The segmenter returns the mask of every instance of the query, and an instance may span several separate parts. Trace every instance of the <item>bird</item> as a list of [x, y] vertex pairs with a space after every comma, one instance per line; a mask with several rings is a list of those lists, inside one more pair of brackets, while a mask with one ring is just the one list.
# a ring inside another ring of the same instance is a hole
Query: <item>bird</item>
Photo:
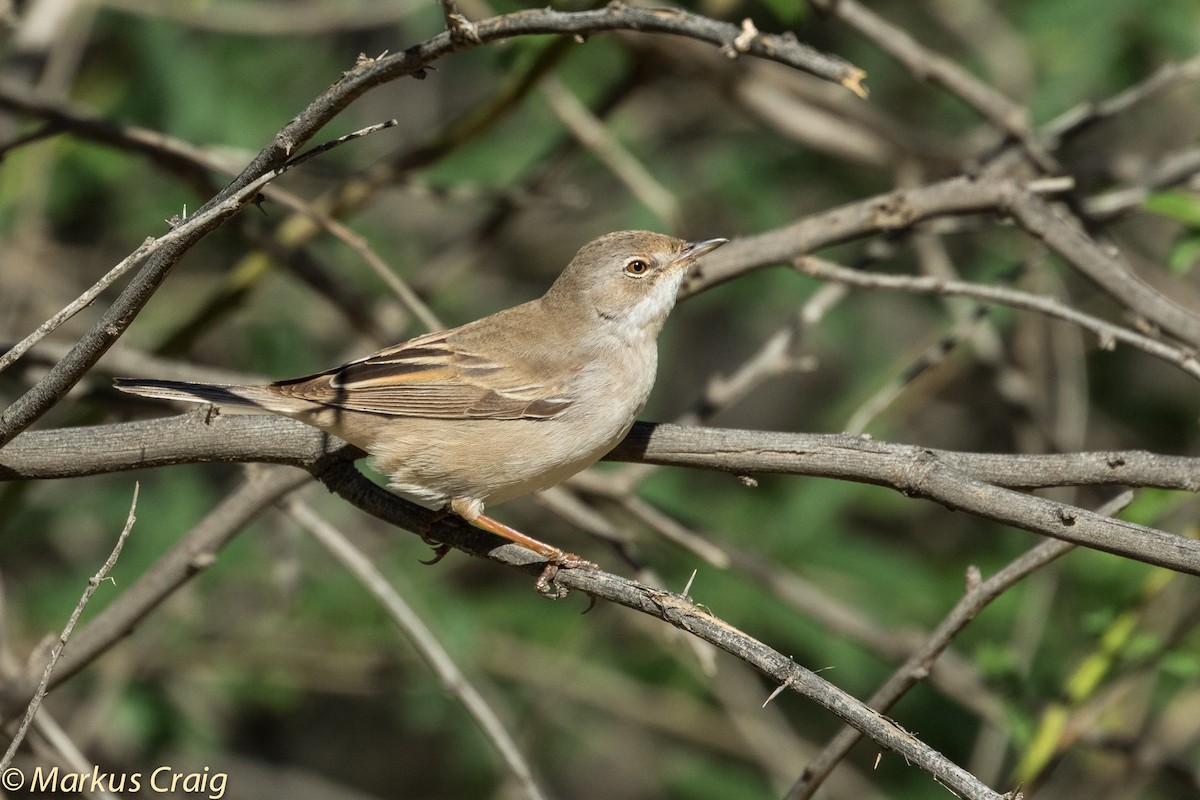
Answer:
[[553, 597], [552, 581], [560, 568], [597, 568], [595, 563], [517, 531], [484, 513], [485, 508], [556, 485], [598, 461], [626, 436], [651, 394], [657, 370], [657, 338], [676, 301], [681, 283], [694, 261], [729, 241], [723, 238], [690, 241], [650, 231], [618, 231], [584, 244], [543, 296], [452, 329], [424, 334], [326, 371], [263, 385], [222, 385], [150, 379], [115, 378], [118, 390], [151, 398], [250, 408], [295, 419], [357, 445], [388, 480], [388, 488], [527, 548], [546, 560], [537, 590]]

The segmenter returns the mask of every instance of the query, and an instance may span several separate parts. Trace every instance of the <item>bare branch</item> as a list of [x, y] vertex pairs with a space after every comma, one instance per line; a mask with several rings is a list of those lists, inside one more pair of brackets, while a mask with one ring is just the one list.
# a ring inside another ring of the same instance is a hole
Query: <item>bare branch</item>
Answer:
[[1033, 311], [1074, 324], [1097, 335], [1102, 349], [1113, 349], [1117, 342], [1128, 344], [1178, 367], [1193, 377], [1200, 378], [1200, 363], [1195, 354], [1073, 309], [1053, 298], [1007, 288], [924, 276], [919, 277], [890, 275], [853, 270], [816, 257], [808, 256], [800, 259], [797, 266], [802, 272], [813, 277], [868, 288], [882, 288], [937, 295], [968, 297], [987, 303], [996, 303], [1020, 309]]
[[458, 666], [428, 626], [376, 568], [365, 554], [307, 504], [294, 498], [285, 498], [280, 504], [285, 512], [306, 530], [359, 581], [385, 610], [439, 678], [443, 687], [461, 703], [499, 753], [525, 797], [535, 800], [546, 797], [535, 781], [531, 767], [496, 712]]
[[[892, 749], [931, 774], [961, 797], [1000, 800], [1000, 795], [890, 720], [783, 655], [713, 615], [684, 596], [657, 589], [598, 570], [576, 569], [559, 572], [558, 583], [661, 619], [737, 657], [777, 682], [825, 707], [884, 747]], [[321, 479], [342, 498], [370, 514], [405, 528], [414, 524], [414, 518], [424, 517], [428, 524], [432, 513], [401, 500], [365, 478], [348, 463], [325, 470]], [[430, 535], [476, 554], [500, 560], [536, 575], [543, 563], [527, 559], [531, 553], [509, 543], [495, 547], [496, 538], [467, 526], [459, 520], [445, 519], [433, 526]]]
[[96, 590], [106, 578], [118, 559], [135, 522], [139, 485], [135, 483], [130, 509], [126, 522], [111, 553], [96, 574], [92, 576], [50, 654], [35, 691], [24, 716], [4, 755], [0, 759], [0, 774], [8, 769], [34, 718], [49, 688], [50, 681], [64, 649], [80, 617]]
[[[116, 597], [108, 606], [72, 637], [70, 649], [63, 654], [47, 688], [59, 685], [90, 663], [131, 632], [135, 626], [180, 586], [213, 563], [217, 552], [235, 536], [254, 517], [287, 493], [308, 482], [310, 478], [306, 473], [294, 469], [261, 467], [249, 470], [245, 481], [158, 560], [156, 564]], [[25, 673], [0, 686], [0, 719], [9, 718], [24, 705], [38, 683], [34, 676]]]

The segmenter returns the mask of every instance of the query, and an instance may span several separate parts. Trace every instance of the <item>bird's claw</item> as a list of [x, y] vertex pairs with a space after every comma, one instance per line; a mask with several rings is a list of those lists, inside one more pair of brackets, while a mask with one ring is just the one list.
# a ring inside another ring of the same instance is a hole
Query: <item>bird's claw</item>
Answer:
[[566, 596], [570, 590], [554, 581], [561, 569], [573, 569], [577, 568], [598, 569], [598, 564], [571, 553], [562, 552], [548, 560], [545, 567], [539, 576], [535, 584], [535, 588], [540, 595], [548, 599], [560, 599]]
[[453, 549], [451, 545], [444, 543], [440, 543], [428, 538], [423, 537], [423, 539], [433, 550], [433, 557], [428, 560], [423, 560], [419, 559], [419, 562], [425, 565], [433, 565], [439, 562]]

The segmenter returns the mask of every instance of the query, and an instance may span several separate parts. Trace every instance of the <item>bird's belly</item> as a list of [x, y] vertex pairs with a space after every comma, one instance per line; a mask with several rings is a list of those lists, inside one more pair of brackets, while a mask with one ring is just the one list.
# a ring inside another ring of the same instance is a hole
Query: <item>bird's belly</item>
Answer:
[[368, 448], [375, 467], [388, 476], [391, 488], [440, 505], [456, 498], [474, 499], [490, 506], [556, 485], [596, 462], [622, 439], [631, 426], [636, 413], [616, 415], [606, 411], [598, 416], [567, 415], [549, 420], [454, 420], [398, 419]]

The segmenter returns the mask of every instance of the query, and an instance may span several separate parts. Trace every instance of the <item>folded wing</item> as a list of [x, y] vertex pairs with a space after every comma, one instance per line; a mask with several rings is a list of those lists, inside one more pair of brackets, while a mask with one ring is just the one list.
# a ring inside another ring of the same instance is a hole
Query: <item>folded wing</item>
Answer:
[[510, 363], [499, 363], [475, 354], [454, 343], [451, 331], [425, 335], [324, 373], [272, 384], [273, 389], [293, 397], [347, 410], [385, 415], [449, 419], [550, 419], [560, 414], [573, 403], [565, 386], [548, 385], [544, 379]]

